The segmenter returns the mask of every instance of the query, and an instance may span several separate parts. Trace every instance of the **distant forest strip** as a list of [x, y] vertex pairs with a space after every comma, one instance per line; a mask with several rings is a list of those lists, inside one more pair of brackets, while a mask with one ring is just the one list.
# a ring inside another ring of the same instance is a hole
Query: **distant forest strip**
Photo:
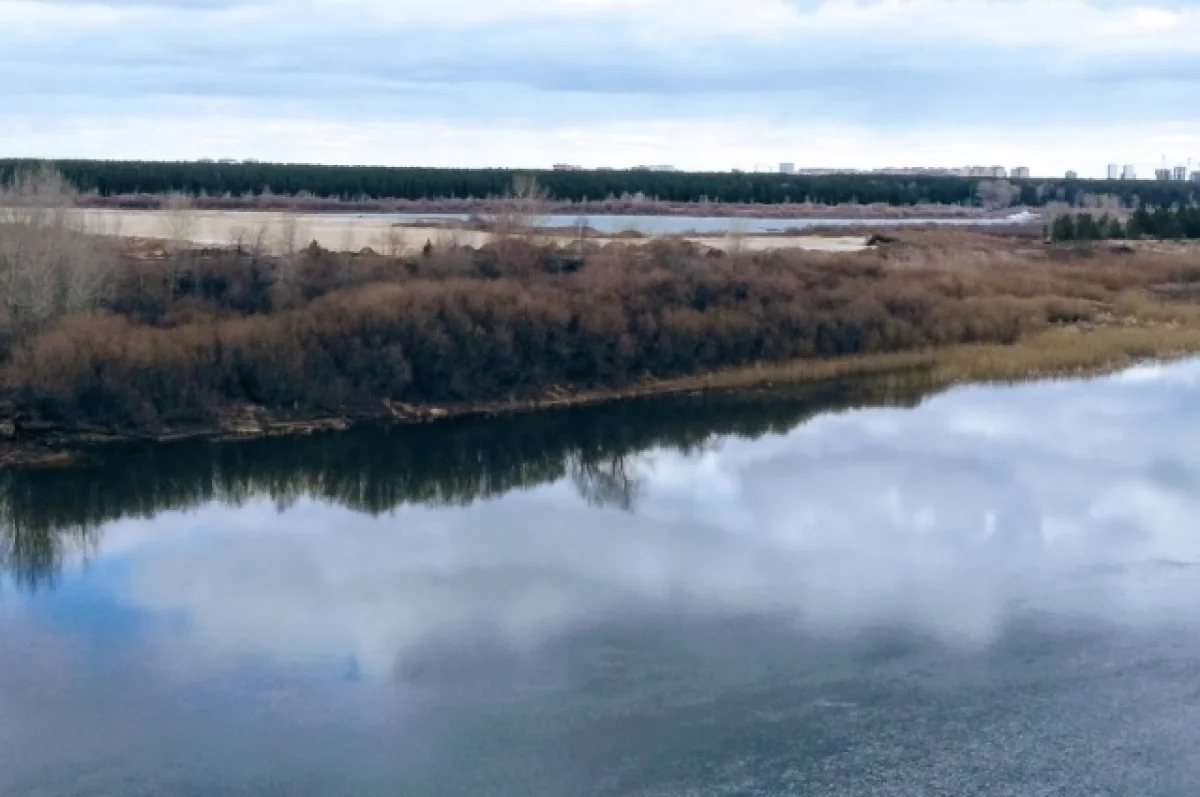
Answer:
[[[976, 207], [1043, 206], [1056, 203], [1083, 206], [1100, 197], [1116, 198], [1125, 207], [1190, 204], [1200, 198], [1200, 183], [1182, 182], [1032, 179], [998, 181], [981, 178], [860, 174], [792, 175], [749, 173], [656, 172], [628, 170], [572, 171], [304, 165], [297, 164], [59, 160], [53, 164], [78, 190], [106, 197], [177, 192], [212, 196], [257, 197], [266, 193], [343, 200], [416, 200], [498, 198], [510, 193], [516, 176], [535, 177], [552, 201], [581, 202], [636, 196], [677, 203], [707, 202], [774, 205], [808, 202], [821, 205], [882, 204], [907, 207], [930, 204]], [[14, 173], [35, 164], [31, 160], [0, 160], [0, 184], [10, 181]]]
[[1182, 206], [1178, 207], [1160, 206], [1153, 209], [1141, 206], [1123, 221], [1120, 216], [1105, 214], [1097, 215], [1087, 212], [1062, 214], [1056, 217], [1049, 226], [1049, 237], [1056, 242], [1114, 240], [1136, 240], [1146, 238], [1162, 240], [1200, 240], [1200, 206]]

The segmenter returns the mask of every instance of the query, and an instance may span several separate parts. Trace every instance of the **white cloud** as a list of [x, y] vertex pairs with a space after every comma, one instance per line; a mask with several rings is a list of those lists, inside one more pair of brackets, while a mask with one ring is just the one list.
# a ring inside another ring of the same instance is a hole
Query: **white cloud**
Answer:
[[912, 410], [873, 410], [821, 417], [783, 437], [729, 441], [694, 458], [666, 451], [649, 452], [633, 465], [644, 481], [636, 514], [591, 510], [556, 485], [462, 508], [405, 508], [380, 519], [306, 501], [277, 514], [268, 502], [113, 524], [98, 555], [128, 559], [130, 582], [116, 586], [131, 606], [188, 619], [183, 638], [199, 657], [271, 656], [289, 662], [357, 660], [368, 674], [382, 677], [432, 644], [484, 637], [524, 650], [584, 626], [671, 610], [719, 616], [768, 616], [828, 635], [896, 624], [966, 646], [988, 645], [1020, 611], [1048, 612], [1134, 625], [1177, 621], [1200, 595], [1192, 570], [1200, 561], [1200, 542], [1190, 521], [1200, 510], [1200, 455], [1179, 442], [1200, 435], [1200, 417], [1189, 410], [1200, 396], [1200, 362], [1168, 368], [1169, 379], [1124, 378], [1011, 388], [970, 388], [953, 391]]

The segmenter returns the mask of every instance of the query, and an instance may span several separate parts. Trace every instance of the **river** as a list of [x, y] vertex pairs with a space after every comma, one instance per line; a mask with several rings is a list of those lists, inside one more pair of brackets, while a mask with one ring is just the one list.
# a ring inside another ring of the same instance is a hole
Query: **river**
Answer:
[[[551, 215], [536, 217], [536, 224], [550, 228], [576, 228], [582, 223], [603, 235], [615, 235], [630, 231], [652, 236], [661, 235], [717, 235], [740, 234], [768, 235], [822, 228], [870, 227], [941, 225], [958, 226], [1003, 226], [1036, 222], [1041, 217], [1026, 211], [1002, 217], [945, 218], [777, 218], [622, 215], [593, 215], [589, 216]], [[418, 223], [422, 221], [467, 221], [468, 214], [354, 214], [363, 219], [381, 218], [397, 223]], [[323, 214], [329, 218], [337, 214]]]
[[1193, 795], [1200, 780], [1200, 535], [1200, 362], [1143, 367], [1102, 379], [925, 391], [920, 374], [881, 381], [621, 404], [543, 414], [237, 443], [186, 443], [97, 449], [82, 468], [0, 473], [0, 794], [33, 797], [175, 795], [635, 795], [948, 795]]

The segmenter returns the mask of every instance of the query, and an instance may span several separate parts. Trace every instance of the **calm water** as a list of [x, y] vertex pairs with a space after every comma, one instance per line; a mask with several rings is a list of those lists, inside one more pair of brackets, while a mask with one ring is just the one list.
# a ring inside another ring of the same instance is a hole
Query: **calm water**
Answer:
[[86, 469], [0, 475], [4, 531], [0, 561], [0, 794], [7, 795], [547, 795], [1195, 795], [1200, 771], [1200, 362], [1088, 381], [955, 390], [917, 402], [918, 383], [639, 404], [559, 414], [289, 440], [110, 450]]
[[[538, 226], [561, 228], [576, 227], [582, 217], [588, 226], [603, 234], [615, 234], [627, 231], [635, 231], [648, 235], [676, 235], [688, 233], [724, 235], [733, 231], [740, 234], [759, 233], [775, 233], [815, 227], [888, 226], [902, 226], [940, 224], [964, 226], [1023, 224], [1036, 221], [1038, 217], [1028, 214], [1015, 214], [1007, 218], [973, 219], [940, 219], [924, 218], [902, 219], [840, 218], [813, 218], [803, 219], [667, 216], [591, 215], [583, 217], [571, 215], [551, 215], [538, 217]], [[385, 218], [400, 222], [409, 222], [435, 220], [467, 220], [468, 214], [355, 214], [365, 218]]]

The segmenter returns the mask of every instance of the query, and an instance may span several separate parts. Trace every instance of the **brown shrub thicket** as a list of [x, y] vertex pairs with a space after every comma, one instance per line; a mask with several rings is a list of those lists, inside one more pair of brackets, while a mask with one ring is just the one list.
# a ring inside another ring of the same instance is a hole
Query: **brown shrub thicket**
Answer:
[[103, 312], [73, 315], [14, 344], [4, 375], [7, 393], [22, 418], [53, 423], [143, 429], [202, 422], [236, 401], [305, 413], [344, 412], [390, 399], [415, 403], [502, 400], [542, 395], [552, 388], [620, 387], [643, 379], [679, 376], [750, 363], [910, 349], [966, 342], [1012, 342], [1029, 330], [1092, 319], [1132, 289], [1196, 277], [1185, 256], [1095, 252], [1079, 257], [1050, 250], [1025, 251], [982, 237], [942, 248], [905, 241], [881, 251], [836, 255], [787, 251], [723, 255], [667, 239], [641, 247], [594, 247], [582, 253], [511, 238], [480, 250], [450, 248], [403, 260], [365, 252], [350, 257], [312, 247], [279, 259], [237, 249], [191, 251], [179, 270], [163, 267], [177, 252], [139, 250], [121, 262]]

